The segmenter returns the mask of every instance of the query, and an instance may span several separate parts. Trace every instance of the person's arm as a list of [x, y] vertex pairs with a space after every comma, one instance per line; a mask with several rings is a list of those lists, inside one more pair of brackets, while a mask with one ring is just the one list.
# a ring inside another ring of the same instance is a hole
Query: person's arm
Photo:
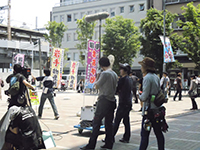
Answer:
[[141, 101], [147, 101], [147, 100], [150, 95], [150, 91], [151, 87], [150, 80], [148, 78], [144, 78], [143, 81], [143, 92], [139, 97]]
[[96, 82], [95, 85], [96, 89], [100, 89], [98, 88], [100, 87], [105, 83], [106, 79], [106, 74], [105, 73], [101, 73], [99, 78]]
[[33, 79], [39, 81], [43, 81], [43, 80], [45, 76], [37, 77], [33, 77], [35, 76], [31, 75]]
[[193, 81], [191, 79], [191, 82], [189, 90], [190, 91], [194, 90], [192, 89], [193, 85]]
[[29, 83], [25, 80], [23, 80], [23, 84], [27, 87], [33, 90], [35, 90], [35, 88]]
[[117, 87], [117, 92], [118, 94], [121, 90], [123, 86], [123, 82], [122, 79], [123, 78], [119, 79]]
[[181, 89], [183, 89], [182, 82], [180, 78], [180, 83]]

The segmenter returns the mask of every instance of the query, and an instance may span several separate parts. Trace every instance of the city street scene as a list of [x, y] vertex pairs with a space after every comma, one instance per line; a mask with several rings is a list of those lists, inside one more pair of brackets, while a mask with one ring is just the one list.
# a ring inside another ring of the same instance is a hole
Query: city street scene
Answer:
[[0, 150], [36, 150], [40, 149], [59, 150], [182, 150], [200, 150], [200, 112], [199, 108], [200, 102], [200, 15], [200, 0], [194, 0], [71, 0], [0, 0]]

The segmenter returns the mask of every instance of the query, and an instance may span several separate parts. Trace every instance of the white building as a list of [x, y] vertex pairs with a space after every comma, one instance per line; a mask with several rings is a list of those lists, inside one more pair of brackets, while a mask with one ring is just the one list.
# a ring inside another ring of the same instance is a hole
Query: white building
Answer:
[[[79, 60], [79, 51], [75, 46], [78, 41], [77, 40], [77, 35], [76, 33], [77, 25], [76, 23], [77, 19], [81, 19], [84, 15], [92, 14], [105, 11], [109, 13], [109, 17], [113, 17], [117, 15], [120, 15], [126, 18], [134, 19], [135, 25], [139, 27], [141, 19], [145, 18], [146, 16], [147, 4], [147, 0], [61, 0], [61, 2], [54, 7], [53, 6], [52, 15], [52, 21], [60, 22], [64, 22], [68, 27], [68, 29], [64, 36], [62, 46], [64, 48], [69, 48], [68, 55], [68, 61], [72, 60], [77, 61]], [[99, 34], [98, 23], [93, 37], [94, 40], [98, 40]], [[138, 60], [138, 58], [136, 58], [134, 63], [133, 66], [134, 69], [139, 69]], [[79, 73], [84, 71], [84, 67], [81, 65], [79, 69]], [[69, 64], [68, 66], [65, 70], [69, 70]], [[104, 33], [104, 29], [102, 29], [102, 33]], [[65, 71], [65, 73], [69, 73], [67, 72]], [[105, 23], [105, 21], [102, 22]]]

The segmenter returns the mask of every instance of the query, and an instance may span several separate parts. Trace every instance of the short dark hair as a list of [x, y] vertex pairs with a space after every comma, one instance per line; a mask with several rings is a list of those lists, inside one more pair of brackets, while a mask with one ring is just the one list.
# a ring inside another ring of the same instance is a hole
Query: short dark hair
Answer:
[[19, 64], [15, 64], [13, 68], [15, 73], [21, 73], [22, 69], [21, 65]]
[[99, 64], [101, 67], [109, 67], [110, 66], [110, 62], [108, 58], [106, 57], [102, 57], [101, 59], [100, 57]]
[[48, 69], [44, 69], [44, 73], [46, 76], [50, 76], [50, 70]]
[[136, 72], [132, 72], [131, 71], [132, 75], [136, 75]]
[[166, 72], [164, 72], [162, 73], [168, 76], [168, 73]]

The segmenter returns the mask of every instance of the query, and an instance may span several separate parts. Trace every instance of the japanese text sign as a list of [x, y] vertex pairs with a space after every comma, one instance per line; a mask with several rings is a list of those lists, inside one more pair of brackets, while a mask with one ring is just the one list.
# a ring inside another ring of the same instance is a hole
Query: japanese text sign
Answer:
[[99, 53], [100, 51], [99, 42], [93, 41], [94, 40], [89, 40], [88, 43], [88, 51], [87, 60], [86, 75], [86, 80], [85, 84], [86, 83], [85, 87], [88, 88], [93, 88], [94, 84], [94, 83], [96, 80], [96, 72], [99, 59]]
[[78, 69], [79, 65], [79, 62], [73, 61], [71, 61], [70, 74], [69, 82], [68, 86], [69, 88], [73, 88], [73, 90], [76, 86], [77, 78]]

